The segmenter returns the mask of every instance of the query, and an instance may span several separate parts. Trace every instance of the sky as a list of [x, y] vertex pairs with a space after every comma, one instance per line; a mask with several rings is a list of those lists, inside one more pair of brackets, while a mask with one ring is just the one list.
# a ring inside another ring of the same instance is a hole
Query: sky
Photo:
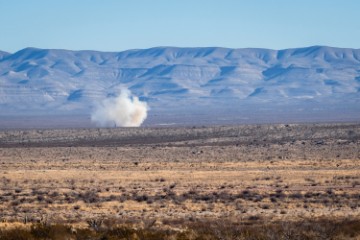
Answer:
[[323, 45], [337, 47], [360, 48], [360, 0], [354, 0], [30, 0], [0, 0], [0, 51], [15, 52], [27, 47], [54, 49], [115, 51], [121, 51], [129, 49], [140, 49], [161, 46], [194, 47], [217, 47], [244, 48], [248, 47], [278, 49]]

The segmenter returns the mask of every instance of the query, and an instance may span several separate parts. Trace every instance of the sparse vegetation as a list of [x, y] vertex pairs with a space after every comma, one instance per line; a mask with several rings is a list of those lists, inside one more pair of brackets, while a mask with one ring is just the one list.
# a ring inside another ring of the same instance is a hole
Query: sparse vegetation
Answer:
[[156, 221], [152, 220], [144, 220], [141, 222], [126, 223], [112, 219], [108, 220], [89, 220], [89, 226], [86, 228], [77, 228], [69, 224], [56, 224], [52, 225], [34, 224], [29, 228], [21, 227], [6, 229], [0, 229], [0, 239], [28, 240], [45, 239], [92, 239], [96, 240], [105, 239], [124, 239], [128, 240], [137, 239], [186, 239], [190, 240], [201, 239], [222, 239], [226, 240], [239, 239], [288, 239], [301, 240], [305, 239], [309, 240], [316, 239], [357, 239], [360, 235], [360, 221], [352, 219], [331, 220], [325, 219], [319, 219], [313, 220], [307, 219], [299, 221], [286, 222], [276, 221], [269, 224], [263, 221], [257, 216], [251, 216], [248, 220], [238, 221], [232, 221], [220, 219], [216, 220], [198, 220], [188, 221], [184, 220], [170, 221], [166, 220], [160, 225], [156, 225]]

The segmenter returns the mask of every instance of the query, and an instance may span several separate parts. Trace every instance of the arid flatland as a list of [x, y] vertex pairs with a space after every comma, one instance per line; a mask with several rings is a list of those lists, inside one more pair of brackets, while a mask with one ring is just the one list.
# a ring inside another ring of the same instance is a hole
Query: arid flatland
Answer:
[[0, 227], [11, 226], [10, 222], [32, 222], [47, 221], [53, 223], [70, 223], [86, 227], [87, 221], [97, 219], [110, 219], [121, 222], [131, 221], [140, 222], [149, 219], [155, 220], [157, 225], [163, 227], [175, 221], [186, 221], [228, 219], [249, 224], [264, 221], [272, 222], [322, 218], [335, 219], [360, 219], [360, 124], [291, 124], [287, 125], [258, 125], [214, 127], [171, 128], [87, 129], [39, 130], [14, 130], [0, 132], [0, 218], [3, 222]]

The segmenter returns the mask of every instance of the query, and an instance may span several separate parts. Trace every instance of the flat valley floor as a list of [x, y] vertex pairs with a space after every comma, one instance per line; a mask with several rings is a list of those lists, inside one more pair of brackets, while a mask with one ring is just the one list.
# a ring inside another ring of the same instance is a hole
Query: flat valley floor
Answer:
[[116, 222], [142, 222], [153, 220], [153, 224], [164, 227], [181, 221], [186, 222], [201, 220], [217, 221], [225, 219], [250, 224], [259, 221], [274, 222], [298, 221], [302, 219], [360, 219], [360, 124], [294, 124], [197, 127], [132, 128], [37, 130], [10, 130], [0, 132], [0, 224], [0, 228], [11, 224], [31, 222], [69, 223], [85, 226], [98, 219], [111, 219]]

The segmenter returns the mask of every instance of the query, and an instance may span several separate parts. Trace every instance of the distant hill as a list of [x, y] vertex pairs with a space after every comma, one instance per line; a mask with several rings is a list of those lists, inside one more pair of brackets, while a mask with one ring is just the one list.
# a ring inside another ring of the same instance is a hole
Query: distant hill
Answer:
[[160, 47], [119, 52], [77, 51], [27, 48], [12, 54], [0, 51], [0, 115], [69, 114], [89, 114], [94, 104], [107, 96], [116, 94], [121, 87], [126, 87], [149, 104], [152, 113], [174, 114], [178, 112], [187, 113], [200, 113], [217, 115], [225, 114], [250, 118], [254, 115], [274, 117], [292, 115], [291, 119], [299, 120], [319, 114], [330, 119], [341, 119], [341, 115], [348, 119], [360, 119], [360, 49], [350, 49], [319, 46], [279, 50], [249, 48], [235, 49], [211, 47], [207, 48], [192, 48]]

